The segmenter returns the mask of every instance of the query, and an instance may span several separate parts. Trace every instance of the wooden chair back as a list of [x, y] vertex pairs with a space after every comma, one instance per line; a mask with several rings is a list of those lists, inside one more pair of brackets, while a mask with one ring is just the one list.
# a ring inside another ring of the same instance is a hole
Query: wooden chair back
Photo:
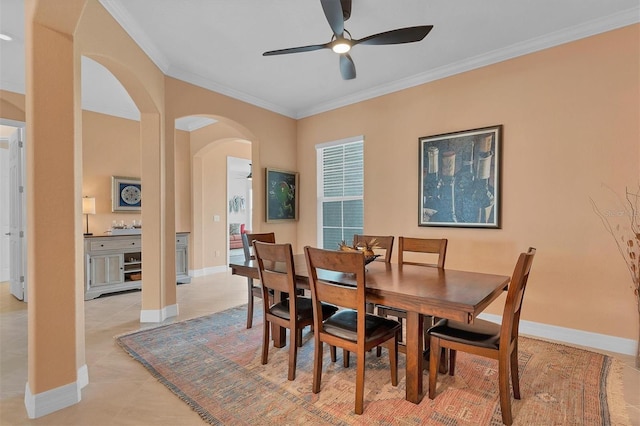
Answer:
[[517, 340], [519, 331], [519, 324], [523, 298], [526, 288], [530, 271], [536, 251], [534, 247], [530, 247], [526, 253], [521, 253], [516, 264], [508, 289], [507, 295], [504, 308], [500, 336], [500, 348], [508, 348], [511, 342]]
[[374, 239], [376, 240], [376, 245], [380, 248], [373, 251], [377, 254], [381, 254], [380, 251], [384, 250], [384, 255], [376, 259], [376, 261], [383, 261], [390, 264], [393, 248], [394, 236], [383, 236], [363, 235], [355, 234], [353, 238], [353, 245], [356, 246], [359, 244], [368, 243]]
[[[520, 393], [518, 363], [518, 330], [523, 298], [536, 249], [531, 246], [526, 253], [521, 253], [516, 264], [508, 289], [501, 325], [486, 322], [482, 324], [480, 319], [473, 325], [461, 324], [450, 321], [443, 320], [429, 330], [430, 337], [429, 398], [434, 399], [436, 390], [437, 374], [440, 348], [450, 348], [450, 354], [449, 375], [454, 376], [456, 352], [461, 351], [498, 360], [498, 382], [500, 402], [503, 423], [510, 426], [513, 422], [511, 404], [510, 381], [513, 389], [513, 395], [515, 399], [520, 399]], [[494, 342], [497, 336], [497, 344], [488, 342]]]
[[256, 258], [252, 253], [252, 244], [254, 240], [262, 242], [275, 243], [275, 233], [270, 232], [268, 233], [243, 233], [242, 235], [243, 249], [245, 257], [245, 260], [251, 260]]
[[[358, 311], [358, 323], [364, 334], [365, 302], [365, 270], [364, 256], [359, 252], [349, 252], [319, 249], [306, 246], [304, 250], [307, 263], [314, 313], [320, 308], [320, 302], [327, 302], [342, 307]], [[336, 274], [350, 274], [355, 280], [355, 286], [349, 286], [335, 283], [318, 277], [318, 269], [325, 271], [330, 271]], [[314, 315], [318, 322], [314, 324], [321, 333], [323, 329], [321, 320], [322, 316]], [[360, 314], [363, 319], [360, 321]]]
[[[293, 260], [292, 246], [288, 243], [284, 244], [279, 244], [264, 242], [254, 239], [253, 242], [254, 251], [258, 264], [258, 270], [262, 287], [263, 300], [268, 300], [269, 289], [283, 293], [296, 294], [295, 277], [295, 272]], [[290, 307], [294, 310], [292, 318], [296, 317], [295, 312], [296, 304], [291, 302]]]
[[[448, 239], [430, 239], [406, 237], [400, 236], [398, 240], [398, 264], [406, 264], [444, 268], [445, 263]], [[405, 260], [405, 253], [407, 252], [433, 254], [437, 258], [437, 262], [420, 262]]]
[[[365, 282], [365, 268], [364, 255], [360, 252], [335, 251], [313, 248], [306, 246], [305, 253], [311, 290], [312, 306], [314, 317], [314, 336], [315, 348], [314, 352], [313, 393], [318, 393], [320, 389], [322, 371], [323, 343], [343, 348], [343, 365], [348, 368], [350, 351], [357, 355], [355, 403], [355, 414], [362, 414], [364, 407], [365, 353], [376, 346], [384, 345], [389, 351], [391, 382], [393, 386], [397, 386], [397, 376], [398, 352], [397, 337], [401, 330], [400, 323], [379, 316], [367, 314], [365, 306], [366, 295]], [[326, 302], [345, 308], [323, 322], [320, 302]], [[335, 348], [330, 358], [335, 361]], [[348, 284], [336, 284], [344, 281]]]

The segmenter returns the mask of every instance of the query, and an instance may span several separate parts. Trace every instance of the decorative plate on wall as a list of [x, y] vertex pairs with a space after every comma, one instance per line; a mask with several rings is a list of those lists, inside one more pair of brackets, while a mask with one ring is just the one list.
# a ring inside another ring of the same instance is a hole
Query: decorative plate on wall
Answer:
[[139, 178], [112, 176], [112, 212], [141, 212], [141, 182]]

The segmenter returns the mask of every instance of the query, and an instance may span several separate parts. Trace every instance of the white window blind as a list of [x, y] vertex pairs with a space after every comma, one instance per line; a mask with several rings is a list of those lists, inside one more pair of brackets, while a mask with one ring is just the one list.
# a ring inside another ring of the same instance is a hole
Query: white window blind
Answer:
[[328, 249], [336, 249], [343, 239], [350, 245], [354, 234], [363, 232], [363, 214], [364, 210], [363, 201], [364, 181], [363, 166], [363, 140], [334, 144], [318, 148], [318, 228], [318, 234], [319, 246]]

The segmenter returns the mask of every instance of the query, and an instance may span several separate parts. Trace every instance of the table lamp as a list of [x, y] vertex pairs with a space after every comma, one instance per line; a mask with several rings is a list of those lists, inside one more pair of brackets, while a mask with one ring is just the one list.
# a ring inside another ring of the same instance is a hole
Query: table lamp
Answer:
[[91, 233], [89, 233], [88, 219], [88, 215], [92, 215], [96, 213], [95, 206], [95, 197], [84, 197], [82, 200], [82, 212], [86, 217], [86, 231], [83, 235], [88, 236], [94, 235]]

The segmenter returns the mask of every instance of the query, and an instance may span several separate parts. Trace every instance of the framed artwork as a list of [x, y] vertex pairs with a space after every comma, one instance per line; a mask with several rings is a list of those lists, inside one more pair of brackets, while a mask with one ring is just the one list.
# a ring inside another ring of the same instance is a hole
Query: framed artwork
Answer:
[[141, 182], [139, 178], [112, 176], [112, 212], [141, 212]]
[[502, 125], [424, 137], [419, 138], [419, 226], [475, 227], [490, 228], [500, 228], [500, 174]]
[[268, 168], [266, 168], [265, 178], [266, 186], [265, 192], [266, 196], [265, 208], [266, 212], [266, 222], [294, 221], [298, 219], [298, 180], [299, 176], [297, 172], [292, 172]]

